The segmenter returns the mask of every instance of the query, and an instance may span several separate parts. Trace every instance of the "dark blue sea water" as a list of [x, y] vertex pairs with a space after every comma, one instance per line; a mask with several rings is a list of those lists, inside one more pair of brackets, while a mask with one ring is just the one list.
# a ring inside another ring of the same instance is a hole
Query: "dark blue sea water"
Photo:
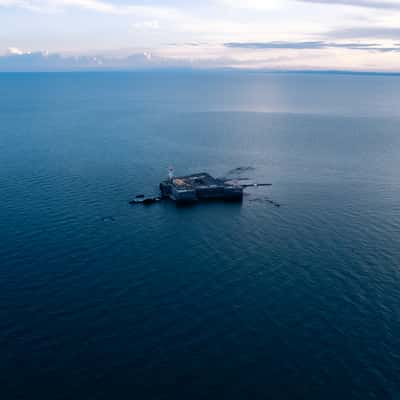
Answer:
[[[317, 74], [294, 74], [143, 72], [139, 73], [0, 74], [0, 399], [400, 399], [400, 77]], [[137, 193], [155, 194], [171, 163], [179, 175], [205, 170], [219, 177], [238, 167], [252, 167], [240, 175], [274, 184], [269, 188], [250, 189], [242, 204], [210, 203], [181, 208], [164, 201], [148, 207], [127, 205]], [[279, 208], [269, 204], [267, 198], [283, 205]]]

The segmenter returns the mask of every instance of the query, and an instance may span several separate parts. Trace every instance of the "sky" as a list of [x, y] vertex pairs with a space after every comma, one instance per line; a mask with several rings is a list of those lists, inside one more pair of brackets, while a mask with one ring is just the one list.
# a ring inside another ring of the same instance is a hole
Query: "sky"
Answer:
[[186, 67], [195, 68], [230, 68], [280, 70], [336, 70], [400, 72], [400, 0], [181, 0], [0, 0], [0, 70], [61, 70], [65, 69]]

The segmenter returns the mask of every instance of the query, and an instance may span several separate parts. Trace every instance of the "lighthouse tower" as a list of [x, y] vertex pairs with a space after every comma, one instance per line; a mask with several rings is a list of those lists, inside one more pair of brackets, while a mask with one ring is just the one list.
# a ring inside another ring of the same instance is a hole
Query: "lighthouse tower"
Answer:
[[172, 166], [171, 165], [168, 169], [168, 178], [171, 183], [174, 177], [174, 170]]

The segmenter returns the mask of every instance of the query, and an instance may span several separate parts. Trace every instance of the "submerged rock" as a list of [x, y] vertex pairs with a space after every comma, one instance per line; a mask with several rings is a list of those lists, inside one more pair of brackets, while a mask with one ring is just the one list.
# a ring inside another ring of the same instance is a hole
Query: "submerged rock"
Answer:
[[138, 195], [140, 196], [136, 196], [136, 198], [128, 202], [132, 205], [136, 204], [140, 204], [147, 205], [152, 204], [156, 202], [161, 200], [161, 198], [157, 196], [158, 197], [146, 197], [143, 195]]
[[102, 221], [105, 222], [113, 222], [115, 221], [115, 217], [111, 216], [105, 216], [107, 217], [102, 217]]
[[242, 166], [233, 169], [229, 171], [228, 170], [228, 175], [239, 174], [244, 172], [253, 171], [255, 170], [255, 168], [250, 166]]

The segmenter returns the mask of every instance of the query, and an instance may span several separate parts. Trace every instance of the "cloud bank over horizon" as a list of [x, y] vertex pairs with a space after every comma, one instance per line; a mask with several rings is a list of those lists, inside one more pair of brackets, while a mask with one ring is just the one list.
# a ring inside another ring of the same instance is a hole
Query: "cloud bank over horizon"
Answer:
[[133, 70], [172, 69], [196, 69], [225, 68], [227, 63], [238, 65], [236, 61], [232, 59], [220, 58], [200, 60], [192, 60], [181, 58], [171, 58], [155, 56], [150, 53], [137, 53], [122, 57], [102, 56], [67, 56], [55, 53], [41, 52], [23, 52], [16, 48], [9, 48], [7, 54], [0, 57], [0, 72], [57, 72], [70, 71]]
[[201, 2], [172, 0], [0, 0], [0, 71], [55, 71], [103, 69], [194, 68], [234, 68], [288, 70], [338, 70], [400, 72], [400, 0], [205, 0]]

